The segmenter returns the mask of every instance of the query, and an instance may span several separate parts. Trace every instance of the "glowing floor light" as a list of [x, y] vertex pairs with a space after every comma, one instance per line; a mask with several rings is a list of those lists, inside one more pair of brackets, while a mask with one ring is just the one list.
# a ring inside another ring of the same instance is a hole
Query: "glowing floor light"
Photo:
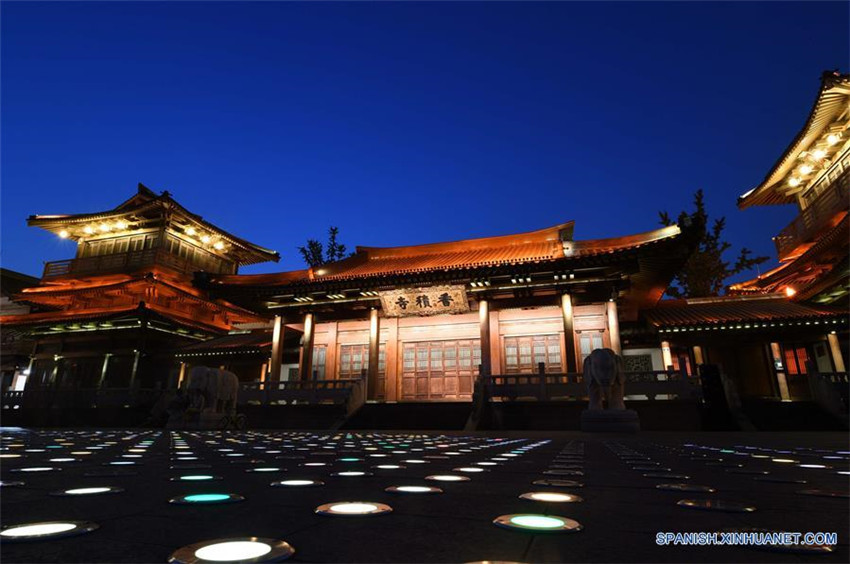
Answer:
[[102, 487], [94, 487], [78, 488], [54, 492], [50, 495], [63, 496], [94, 495], [113, 493], [119, 493], [124, 491], [123, 488], [104, 486]]
[[468, 481], [471, 479], [465, 476], [453, 475], [429, 475], [431, 476], [426, 476], [426, 480], [440, 481], [447, 482], [455, 482]]
[[205, 504], [228, 503], [243, 501], [245, 498], [237, 494], [213, 493], [204, 493], [202, 494], [192, 494], [176, 497], [169, 500], [170, 504]]
[[257, 472], [261, 473], [266, 472], [279, 472], [285, 469], [278, 467], [257, 467], [255, 468], [247, 469], [246, 472]]
[[520, 495], [519, 498], [534, 501], [561, 503], [569, 503], [582, 502], [584, 499], [577, 495], [557, 492], [529, 492]]
[[271, 485], [277, 487], [307, 487], [320, 486], [324, 485], [324, 482], [318, 480], [298, 479], [288, 479], [290, 480], [285, 480], [273, 482]]
[[3, 528], [0, 532], [0, 537], [3, 541], [8, 542], [54, 539], [82, 534], [90, 532], [98, 528], [98, 525], [94, 523], [81, 521], [53, 521], [51, 522], [42, 522], [14, 525]]
[[405, 466], [394, 464], [384, 464], [380, 465], [377, 465], [373, 467], [375, 468], [385, 470], [389, 470], [402, 469], [406, 468]]
[[452, 471], [462, 472], [469, 473], [479, 473], [486, 472], [486, 470], [482, 468], [474, 467], [460, 467], [456, 468], [453, 468]]
[[249, 537], [219, 539], [197, 543], [184, 547], [174, 552], [168, 561], [175, 564], [182, 564], [212, 562], [239, 562], [248, 563], [271, 562], [279, 562], [290, 558], [295, 552], [294, 548], [284, 541], [266, 538]]
[[13, 469], [10, 471], [17, 472], [28, 472], [26, 473], [35, 472], [40, 472], [59, 471], [59, 468], [51, 467], [22, 467], [24, 468]]
[[514, 514], [512, 515], [503, 515], [496, 518], [493, 523], [501, 527], [518, 530], [522, 530], [540, 532], [576, 532], [582, 530], [582, 525], [576, 521], [565, 517], [547, 515], [531, 514]]
[[383, 490], [389, 493], [400, 493], [423, 494], [434, 494], [443, 493], [442, 489], [436, 487], [422, 486], [390, 486]]
[[375, 502], [369, 502], [356, 501], [352, 502], [335, 502], [322, 505], [316, 508], [315, 513], [322, 515], [347, 516], [368, 516], [384, 514], [392, 512], [392, 508], [387, 505]]

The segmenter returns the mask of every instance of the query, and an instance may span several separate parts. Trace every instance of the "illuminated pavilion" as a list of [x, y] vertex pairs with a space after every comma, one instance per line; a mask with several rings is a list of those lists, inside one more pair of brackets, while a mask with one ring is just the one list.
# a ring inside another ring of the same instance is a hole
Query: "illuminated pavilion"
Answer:
[[[845, 404], [847, 375], [845, 361], [848, 354], [848, 291], [850, 287], [850, 218], [850, 75], [824, 72], [816, 99], [803, 126], [767, 173], [763, 181], [737, 199], [742, 211], [754, 206], [795, 204], [800, 212], [774, 239], [780, 266], [754, 279], [729, 286], [728, 296], [702, 300], [664, 301], [646, 316], [663, 340], [679, 347], [691, 346], [691, 359], [720, 365], [735, 379], [740, 395], [790, 400], [810, 399], [813, 374], [828, 374], [843, 390]], [[710, 354], [703, 353], [710, 346]]]
[[240, 266], [279, 259], [278, 254], [236, 237], [182, 207], [166, 191], [159, 195], [140, 184], [136, 194], [110, 211], [71, 215], [37, 215], [29, 217], [28, 224], [77, 242], [76, 258], [46, 263], [39, 285], [22, 289], [14, 299], [31, 307], [30, 314], [0, 316], [3, 332], [23, 335], [34, 342], [28, 367], [20, 370], [11, 386], [13, 390], [48, 388], [161, 388], [176, 385], [171, 349], [226, 333], [237, 324], [263, 323], [265, 319], [253, 312], [221, 299], [212, 299], [192, 285], [193, 272], [199, 270], [236, 275]]

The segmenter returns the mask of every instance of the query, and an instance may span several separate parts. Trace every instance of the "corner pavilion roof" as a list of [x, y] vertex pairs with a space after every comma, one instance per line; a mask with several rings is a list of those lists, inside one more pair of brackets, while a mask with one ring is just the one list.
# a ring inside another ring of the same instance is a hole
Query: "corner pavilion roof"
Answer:
[[176, 224], [187, 229], [191, 227], [199, 231], [209, 232], [231, 245], [237, 252], [233, 255], [238, 258], [237, 262], [242, 265], [254, 264], [270, 261], [279, 261], [280, 257], [276, 251], [258, 246], [234, 235], [203, 219], [201, 215], [193, 214], [173, 199], [168, 191], [157, 194], [142, 184], [139, 184], [137, 194], [110, 210], [81, 214], [41, 215], [30, 216], [27, 221], [29, 226], [40, 227], [58, 235], [64, 231], [63, 236], [74, 241], [86, 236], [81, 234], [83, 229], [88, 225], [119, 220], [124, 221], [128, 218], [138, 218], [151, 213], [170, 211]]
[[647, 319], [654, 328], [670, 327], [715, 326], [726, 323], [771, 322], [794, 320], [821, 320], [825, 318], [833, 318], [846, 317], [848, 311], [831, 308], [810, 306], [790, 301], [784, 295], [773, 294], [756, 296], [725, 296], [714, 298], [663, 300], [655, 307], [644, 312]]
[[647, 246], [658, 242], [675, 238], [681, 234], [679, 226], [670, 226], [644, 233], [622, 237], [579, 241], [572, 241], [573, 221], [537, 231], [501, 236], [412, 246], [392, 247], [357, 247], [357, 252], [349, 258], [315, 268], [269, 274], [212, 276], [211, 281], [216, 284], [239, 286], [283, 286], [315, 282], [380, 277], [431, 272], [465, 270], [487, 267], [535, 264], [614, 254]]
[[246, 323], [262, 321], [261, 317], [253, 312], [221, 299], [213, 300], [206, 298], [202, 292], [188, 284], [169, 278], [167, 273], [150, 273], [143, 275], [130, 275], [118, 274], [87, 279], [73, 279], [26, 288], [15, 296], [15, 300], [54, 310], [22, 315], [0, 316], [0, 323], [5, 326], [42, 324], [46, 323], [80, 321], [130, 313], [141, 307], [181, 324], [209, 331], [220, 332], [229, 330], [234, 323]]
[[[830, 127], [841, 115], [846, 113], [850, 104], [850, 75], [833, 72], [823, 72], [820, 90], [805, 124], [767, 174], [764, 180], [757, 186], [738, 198], [738, 207], [742, 209], [755, 205], [793, 204], [796, 200], [794, 193], [782, 188], [788, 186], [786, 180], [791, 172], [798, 163], [798, 158], [803, 152], [814, 148], [820, 138], [830, 131]], [[849, 123], [845, 123], [840, 129], [845, 130]], [[842, 147], [843, 143], [838, 143], [837, 148]], [[845, 131], [843, 142], [847, 136]]]

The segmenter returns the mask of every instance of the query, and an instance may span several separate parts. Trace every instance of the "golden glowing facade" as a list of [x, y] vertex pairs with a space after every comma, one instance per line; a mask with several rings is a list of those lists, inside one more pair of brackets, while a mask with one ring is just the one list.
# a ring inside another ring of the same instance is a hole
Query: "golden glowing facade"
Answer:
[[33, 311], [23, 315], [2, 315], [0, 321], [4, 334], [22, 335], [35, 343], [26, 370], [26, 389], [53, 388], [166, 387], [173, 378], [172, 348], [226, 333], [237, 324], [265, 321], [257, 314], [220, 299], [211, 299], [191, 284], [194, 271], [235, 274], [240, 265], [279, 259], [277, 254], [237, 238], [182, 207], [166, 192], [158, 195], [140, 184], [136, 195], [111, 210], [88, 214], [31, 216], [27, 222], [77, 243], [76, 258], [47, 263], [39, 284], [21, 289], [13, 298], [18, 303], [29, 305]]

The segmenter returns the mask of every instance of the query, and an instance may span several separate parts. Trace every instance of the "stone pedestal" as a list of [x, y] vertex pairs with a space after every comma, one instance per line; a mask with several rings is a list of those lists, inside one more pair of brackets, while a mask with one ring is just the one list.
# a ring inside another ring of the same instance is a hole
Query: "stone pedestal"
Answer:
[[584, 409], [581, 414], [581, 431], [586, 432], [634, 433], [638, 432], [640, 429], [639, 417], [636, 411], [627, 409], [623, 410], [614, 410]]

